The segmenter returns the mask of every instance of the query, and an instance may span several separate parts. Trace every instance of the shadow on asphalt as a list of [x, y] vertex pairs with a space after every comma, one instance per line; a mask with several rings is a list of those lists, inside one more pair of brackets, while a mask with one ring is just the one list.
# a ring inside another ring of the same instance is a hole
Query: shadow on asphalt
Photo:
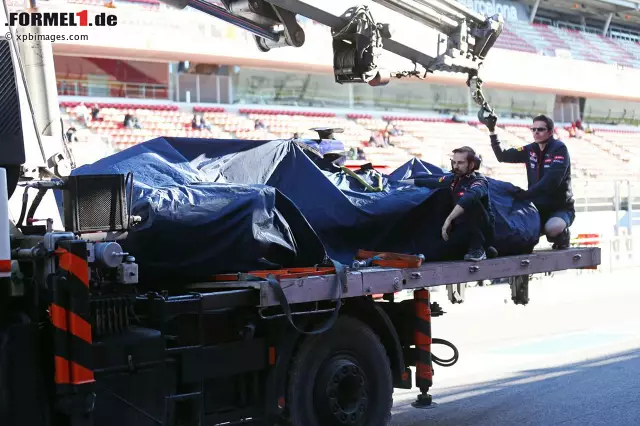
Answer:
[[[524, 370], [508, 378], [468, 385], [433, 390], [432, 394], [437, 406], [429, 410], [417, 410], [410, 405], [412, 400], [395, 405], [391, 426], [426, 426], [433, 425], [444, 426], [485, 425], [489, 426], [514, 425], [596, 425], [635, 426], [640, 425], [640, 348], [585, 361], [548, 368]], [[410, 391], [402, 391], [401, 395], [408, 395]]]

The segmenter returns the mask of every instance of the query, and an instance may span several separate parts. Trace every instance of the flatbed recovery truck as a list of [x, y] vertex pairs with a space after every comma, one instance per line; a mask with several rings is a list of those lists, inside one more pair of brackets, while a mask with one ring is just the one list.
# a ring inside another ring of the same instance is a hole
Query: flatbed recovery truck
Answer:
[[[129, 205], [122, 176], [74, 178], [68, 174], [73, 161], [62, 136], [50, 45], [36, 38], [19, 44], [0, 40], [0, 135], [3, 145], [0, 157], [0, 423], [4, 426], [135, 426], [157, 425], [176, 426], [236, 424], [311, 426], [355, 425], [380, 426], [389, 424], [394, 388], [420, 388], [415, 407], [430, 407], [434, 365], [453, 366], [458, 355], [454, 345], [432, 336], [431, 319], [445, 312], [429, 299], [429, 288], [448, 285], [451, 302], [460, 303], [465, 282], [510, 277], [513, 303], [528, 304], [527, 284], [531, 274], [572, 269], [598, 267], [601, 255], [599, 247], [537, 252], [477, 262], [433, 262], [410, 268], [354, 265], [264, 272], [239, 272], [169, 290], [151, 285], [139, 276], [135, 258], [122, 250], [116, 231], [126, 224]], [[487, 50], [476, 50], [467, 35], [484, 36], [488, 46], [500, 19], [486, 21], [448, 1], [419, 2], [422, 6], [437, 4], [446, 12], [439, 21], [420, 12], [420, 22], [442, 22], [451, 41], [430, 59], [408, 48], [408, 42], [392, 41], [384, 26], [378, 26], [370, 35], [382, 36], [385, 47], [432, 70], [441, 67], [469, 72], [474, 98], [488, 112], [492, 112], [482, 97], [476, 71]], [[263, 37], [291, 42], [291, 33], [275, 35], [273, 22], [287, 15], [275, 5], [331, 25], [330, 18], [298, 1], [250, 2], [241, 19], [228, 10], [217, 13], [261, 33]], [[348, 68], [336, 67], [336, 81], [357, 80], [374, 84], [379, 72], [370, 64]], [[449, 361], [435, 357], [430, 350], [437, 343], [454, 348], [454, 355]], [[366, 12], [352, 19], [361, 23], [340, 33], [367, 29]], [[395, 300], [396, 293], [413, 289], [413, 300]], [[58, 210], [52, 189], [63, 192], [63, 211]], [[406, 12], [408, 2], [378, 2]], [[258, 26], [255, 9], [268, 15]], [[258, 47], [270, 45], [262, 39], [257, 39]], [[38, 192], [30, 203], [28, 190]], [[38, 28], [19, 29], [37, 34]], [[211, 9], [203, 0], [196, 6]]]

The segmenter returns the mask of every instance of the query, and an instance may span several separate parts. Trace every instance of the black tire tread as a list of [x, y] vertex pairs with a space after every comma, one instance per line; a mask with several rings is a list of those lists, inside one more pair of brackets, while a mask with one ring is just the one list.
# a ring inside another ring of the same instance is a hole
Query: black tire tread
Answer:
[[[380, 366], [380, 370], [387, 376], [387, 381], [390, 385], [388, 407], [386, 411], [386, 417], [380, 425], [388, 425], [391, 420], [391, 411], [393, 404], [393, 382], [389, 358], [386, 349], [377, 335], [371, 328], [361, 321], [353, 317], [344, 315], [339, 318], [334, 326], [329, 330], [323, 334], [310, 336], [305, 339], [299, 346], [297, 351], [293, 358], [289, 372], [289, 378], [287, 388], [287, 397], [295, 391], [295, 387], [298, 380], [298, 376], [304, 371], [301, 368], [305, 363], [308, 358], [313, 356], [313, 352], [317, 342], [329, 333], [357, 333], [366, 336], [373, 344], [378, 352], [384, 354], [385, 364]], [[294, 415], [289, 410], [287, 418], [289, 426], [309, 426], [293, 424]]]

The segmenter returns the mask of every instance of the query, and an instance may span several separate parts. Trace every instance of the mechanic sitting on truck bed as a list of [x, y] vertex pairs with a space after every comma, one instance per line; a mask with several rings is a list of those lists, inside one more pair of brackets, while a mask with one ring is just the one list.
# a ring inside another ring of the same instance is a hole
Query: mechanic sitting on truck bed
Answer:
[[497, 118], [494, 114], [486, 117], [481, 110], [477, 117], [489, 129], [492, 147], [498, 161], [508, 163], [523, 163], [527, 165], [528, 190], [519, 189], [513, 194], [514, 198], [531, 201], [539, 211], [541, 222], [541, 228], [546, 235], [548, 241], [553, 243], [553, 249], [567, 249], [570, 245], [570, 233], [569, 229], [575, 218], [574, 200], [572, 195], [570, 158], [566, 145], [553, 137], [554, 133], [554, 123], [549, 117], [542, 115], [535, 117], [531, 129], [535, 142], [519, 148], [502, 149], [498, 137], [495, 132]]
[[487, 179], [477, 171], [481, 163], [481, 159], [472, 148], [465, 146], [453, 150], [452, 173], [440, 177], [426, 176], [418, 176], [414, 179], [400, 181], [432, 189], [446, 187], [450, 189], [455, 205], [442, 227], [442, 236], [448, 247], [455, 249], [459, 247], [467, 251], [464, 259], [470, 261], [479, 261], [491, 257], [497, 257], [498, 253], [495, 248], [491, 246], [494, 236], [495, 219], [490, 206]]

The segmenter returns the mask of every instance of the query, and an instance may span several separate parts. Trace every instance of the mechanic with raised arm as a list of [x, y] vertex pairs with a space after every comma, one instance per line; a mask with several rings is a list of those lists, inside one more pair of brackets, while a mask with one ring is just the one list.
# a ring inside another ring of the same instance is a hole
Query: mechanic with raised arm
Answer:
[[453, 150], [452, 167], [452, 173], [442, 176], [420, 176], [413, 179], [400, 181], [432, 189], [441, 188], [449, 188], [455, 205], [442, 226], [442, 235], [443, 239], [449, 247], [462, 249], [467, 251], [464, 259], [470, 261], [479, 261], [491, 257], [497, 257], [498, 253], [493, 246], [495, 219], [489, 203], [488, 181], [478, 170], [482, 160], [471, 147], [465, 146]]
[[540, 115], [534, 118], [531, 130], [535, 142], [518, 148], [503, 149], [495, 132], [497, 121], [497, 116], [490, 114], [487, 118], [482, 111], [478, 115], [479, 119], [489, 129], [492, 147], [498, 161], [506, 163], [522, 163], [526, 164], [528, 187], [526, 191], [520, 188], [512, 195], [518, 199], [531, 201], [539, 211], [541, 222], [541, 227], [549, 242], [553, 243], [553, 249], [567, 249], [570, 245], [570, 233], [569, 229], [575, 218], [575, 210], [571, 182], [571, 169], [570, 158], [566, 144], [554, 138], [554, 123], [552, 119], [544, 115]]

